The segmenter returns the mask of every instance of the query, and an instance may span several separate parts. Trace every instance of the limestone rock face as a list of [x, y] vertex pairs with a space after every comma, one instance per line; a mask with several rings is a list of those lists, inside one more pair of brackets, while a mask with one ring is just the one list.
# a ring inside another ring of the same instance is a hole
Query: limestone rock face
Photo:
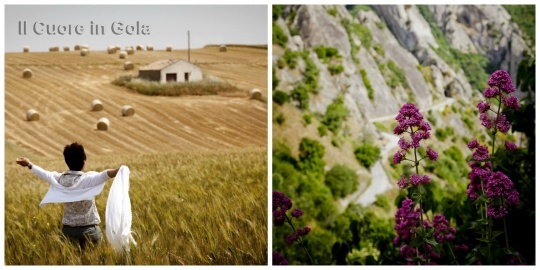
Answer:
[[434, 5], [429, 7], [438, 25], [447, 37], [452, 47], [460, 50], [464, 52], [477, 52], [486, 56], [494, 65], [500, 69], [508, 70], [511, 76], [514, 82], [517, 74], [517, 66], [522, 59], [525, 52], [530, 52], [530, 49], [522, 37], [520, 29], [516, 24], [511, 22], [511, 16], [501, 5], [474, 5], [456, 6]]
[[[327, 108], [337, 97], [342, 96], [345, 104], [350, 113], [349, 124], [352, 131], [361, 131], [377, 135], [377, 131], [371, 121], [396, 114], [399, 108], [406, 102], [414, 102], [420, 109], [427, 108], [441, 102], [447, 97], [461, 97], [466, 102], [470, 101], [474, 91], [463, 71], [450, 66], [435, 51], [439, 46], [429, 23], [415, 5], [374, 5], [370, 11], [361, 10], [353, 15], [344, 6], [332, 5], [323, 6], [311, 5], [285, 7], [281, 17], [275, 22], [289, 38], [285, 49], [274, 44], [273, 61], [280, 84], [276, 88], [289, 93], [297, 84], [302, 82], [306, 64], [301, 56], [297, 57], [297, 65], [293, 68], [286, 67], [279, 69], [277, 63], [287, 49], [308, 55], [319, 69], [317, 93], [309, 93], [309, 109], [312, 113], [324, 114]], [[508, 70], [514, 81], [517, 73], [517, 65], [523, 57], [523, 53], [530, 51], [522, 37], [518, 27], [510, 21], [510, 16], [502, 6], [493, 5], [487, 6], [468, 5], [464, 6], [433, 5], [428, 7], [436, 24], [446, 37], [450, 46], [465, 53], [478, 53], [486, 56], [496, 68]], [[390, 61], [403, 72], [407, 85], [399, 85], [392, 87], [389, 82], [389, 71]], [[341, 57], [328, 60], [319, 59], [313, 48], [317, 46], [331, 47], [337, 49]], [[333, 74], [329, 71], [331, 65], [341, 65], [344, 71]], [[357, 27], [361, 27], [361, 34], [354, 34], [350, 28], [353, 24]], [[460, 128], [456, 119], [455, 128]]]

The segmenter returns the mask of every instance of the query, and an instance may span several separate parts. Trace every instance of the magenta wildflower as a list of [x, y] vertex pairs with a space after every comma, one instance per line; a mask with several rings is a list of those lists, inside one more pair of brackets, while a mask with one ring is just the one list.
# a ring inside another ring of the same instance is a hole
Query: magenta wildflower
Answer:
[[507, 209], [503, 206], [498, 206], [488, 205], [487, 210], [487, 212], [488, 216], [494, 219], [500, 219], [506, 216], [508, 213]]
[[503, 197], [507, 197], [510, 193], [510, 192], [514, 191], [514, 187], [513, 182], [503, 173], [498, 171], [491, 174], [488, 179], [486, 186], [485, 185], [486, 191], [486, 196], [490, 198]]
[[402, 137], [401, 137], [398, 142], [399, 147], [403, 150], [406, 150], [412, 147], [412, 144], [410, 142], [406, 142], [404, 138]]
[[282, 255], [277, 252], [273, 251], [272, 254], [272, 264], [275, 265], [287, 265], [289, 264], [287, 260]]
[[403, 151], [399, 151], [395, 153], [393, 157], [393, 164], [399, 164], [403, 159], [404, 161], [405, 155], [405, 153]]
[[302, 213], [301, 209], [298, 208], [292, 211], [292, 216], [296, 218], [300, 218], [302, 216], [303, 212]]
[[455, 228], [451, 227], [449, 224], [449, 222], [444, 215], [440, 214], [435, 214], [433, 221], [434, 232], [433, 235], [439, 244], [440, 243], [452, 241], [455, 239], [455, 235], [456, 231]]
[[471, 141], [467, 144], [468, 148], [473, 149], [478, 147], [479, 145], [478, 141], [476, 139]]
[[438, 153], [431, 148], [432, 147], [427, 147], [427, 151], [426, 153], [429, 159], [433, 161], [436, 161], [438, 157]]
[[506, 133], [510, 128], [510, 124], [509, 121], [506, 120], [506, 116], [505, 115], [501, 113], [499, 116], [498, 122], [497, 123], [497, 127], [502, 133]]
[[485, 167], [486, 166], [474, 166], [476, 167], [471, 167], [472, 169], [469, 175], [470, 183], [468, 188], [466, 192], [472, 200], [476, 200], [481, 192], [482, 188], [481, 190], [482, 182], [484, 186], [485, 185], [491, 173], [490, 169]]
[[498, 95], [499, 94], [499, 90], [495, 88], [486, 88], [484, 92], [484, 96], [487, 98], [492, 98]]
[[[286, 212], [291, 209], [293, 204], [291, 200], [281, 192], [274, 191], [272, 195], [272, 199], [273, 219], [275, 226], [282, 226], [286, 221], [294, 231], [293, 233], [286, 236], [285, 241], [288, 245], [292, 245], [297, 241], [303, 246], [312, 264], [313, 261], [305, 245], [306, 241], [302, 241], [302, 236], [306, 236], [311, 230], [308, 226], [301, 229], [294, 229], [293, 222], [293, 217], [300, 218], [303, 214], [302, 210], [298, 208], [291, 211], [291, 216], [290, 219]], [[284, 265], [289, 263], [278, 253], [273, 251], [273, 264], [278, 265]]]
[[494, 120], [490, 118], [487, 114], [488, 113], [481, 113], [479, 117], [480, 121], [481, 119], [481, 124], [487, 128], [487, 129], [491, 129], [493, 126], [493, 124]]
[[[498, 70], [492, 74], [488, 82], [489, 87], [484, 92], [484, 96], [487, 98], [495, 98], [500, 101], [509, 109], [516, 110], [520, 107], [518, 99], [515, 96], [509, 95], [516, 90], [513, 85], [509, 74], [506, 71]], [[496, 113], [496, 117], [491, 117], [488, 115], [490, 107], [490, 103], [487, 101], [482, 101], [478, 103], [477, 107], [480, 113], [479, 119], [481, 120], [481, 124], [488, 129], [491, 129], [495, 127], [501, 132], [506, 133], [510, 128], [510, 123], [506, 120], [506, 116], [498, 110]]]
[[512, 85], [511, 79], [509, 73], [503, 70], [498, 70], [493, 73], [492, 74], [487, 84], [492, 87], [497, 87], [502, 90], [508, 93], [514, 92], [516, 90], [515, 89]]
[[288, 245], [290, 245], [294, 243], [298, 238], [299, 236], [296, 230], [295, 233], [288, 235], [285, 240]]
[[298, 235], [303, 236], [307, 235], [311, 230], [311, 228], [306, 226], [307, 227], [302, 228], [304, 229], [299, 229], [297, 230], [298, 234]]
[[454, 246], [454, 250], [459, 251], [468, 251], [469, 248], [468, 247], [466, 244], [460, 244], [462, 245], [457, 244], [455, 245]]
[[394, 228], [398, 234], [394, 240], [394, 245], [398, 244], [400, 240], [406, 241], [410, 239], [414, 232], [412, 230], [413, 227], [416, 227], [416, 223], [420, 220], [420, 213], [419, 209], [412, 209], [413, 203], [412, 199], [406, 198], [402, 203], [402, 207], [398, 209], [395, 215], [395, 219], [396, 224]]
[[505, 203], [509, 206], [513, 206], [514, 207], [518, 205], [519, 205], [519, 194], [516, 190], [512, 190], [507, 194]]
[[490, 104], [486, 101], [480, 101], [477, 105], [477, 107], [480, 113], [484, 113], [489, 110], [490, 106]]
[[507, 215], [508, 211], [506, 207], [502, 205], [494, 205], [495, 200], [493, 199], [499, 198], [504, 199], [506, 206], [517, 206], [519, 203], [519, 193], [515, 190], [513, 182], [503, 173], [498, 171], [492, 173], [487, 180], [485, 187], [485, 195], [492, 200], [488, 207], [487, 211], [489, 216], [495, 219], [499, 219], [504, 217]]
[[400, 179], [399, 179], [397, 184], [400, 189], [403, 189], [407, 187], [408, 185], [408, 180], [403, 176], [401, 176]]
[[412, 146], [415, 148], [419, 148], [420, 146], [420, 141], [425, 137], [423, 136], [425, 132], [415, 132], [412, 137]]
[[490, 156], [489, 153], [488, 149], [484, 146], [478, 146], [473, 153], [473, 158], [477, 161], [481, 161], [489, 159]]
[[[395, 119], [398, 121], [398, 126], [394, 129], [394, 133], [399, 135], [405, 132], [409, 133], [410, 137], [410, 141], [406, 140], [405, 137], [401, 137], [398, 142], [400, 150], [393, 155], [393, 163], [397, 164], [406, 159], [407, 150], [420, 148], [422, 140], [427, 140], [430, 136], [431, 127], [429, 123], [423, 120], [424, 118], [417, 107], [411, 103], [406, 103], [399, 111], [399, 112]], [[411, 178], [410, 184], [416, 186], [420, 184], [429, 182], [429, 178], [427, 176], [421, 177], [417, 175]], [[439, 155], [432, 148], [428, 147], [426, 152], [427, 156], [430, 160], [436, 161]], [[403, 178], [398, 181], [398, 185], [400, 188], [404, 188], [409, 185], [409, 181]]]
[[417, 174], [412, 174], [410, 177], [410, 184], [414, 186], [417, 186], [423, 183], [429, 183], [430, 180], [428, 176], [427, 175], [421, 176]]
[[505, 140], [505, 147], [508, 151], [512, 151], [516, 149], [517, 148], [515, 144], [509, 141]]
[[283, 210], [279, 209], [274, 211], [273, 212], [273, 217], [274, 225], [277, 226], [282, 226], [284, 223], [286, 219], [286, 214]]
[[413, 186], [417, 186], [422, 182], [422, 178], [421, 176], [416, 174], [412, 174], [410, 177], [410, 182]]
[[513, 96], [505, 97], [504, 95], [502, 98], [505, 106], [506, 107], [510, 109], [515, 110], [519, 109], [520, 106], [517, 97]]
[[[514, 256], [509, 259], [507, 264], [510, 265], [527, 265], [525, 257], [518, 258], [517, 256]], [[521, 262], [520, 260], [521, 258]]]
[[274, 191], [272, 197], [272, 205], [274, 221], [274, 225], [277, 226], [282, 226], [286, 220], [286, 211], [290, 209], [292, 207], [292, 203], [290, 199], [283, 194], [284, 193]]

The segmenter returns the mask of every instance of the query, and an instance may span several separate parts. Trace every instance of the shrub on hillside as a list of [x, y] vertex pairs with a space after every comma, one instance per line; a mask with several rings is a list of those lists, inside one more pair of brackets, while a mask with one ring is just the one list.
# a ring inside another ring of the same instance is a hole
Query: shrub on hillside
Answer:
[[358, 178], [355, 171], [344, 165], [334, 165], [326, 174], [325, 177], [325, 184], [329, 187], [333, 194], [334, 198], [341, 198], [346, 196], [352, 193], [357, 189], [358, 185]]
[[369, 168], [381, 157], [380, 154], [380, 148], [372, 144], [368, 143], [365, 143], [361, 145], [356, 147], [355, 146], [354, 153], [356, 158], [359, 163], [363, 166], [367, 168]]
[[275, 90], [273, 94], [273, 101], [279, 105], [281, 106], [289, 100], [289, 96], [286, 92], [279, 90]]

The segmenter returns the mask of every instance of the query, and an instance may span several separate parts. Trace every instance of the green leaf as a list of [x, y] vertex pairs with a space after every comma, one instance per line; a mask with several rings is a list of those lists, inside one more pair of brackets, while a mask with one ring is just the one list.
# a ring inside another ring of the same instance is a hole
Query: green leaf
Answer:
[[426, 191], [423, 185], [420, 185], [419, 187], [420, 193], [421, 195], [425, 195], [426, 193]]
[[441, 253], [440, 250], [439, 244], [432, 238], [430, 239], [426, 239], [426, 242], [432, 246], [434, 249], [435, 247], [436, 252], [440, 254]]
[[425, 238], [425, 236], [424, 231], [420, 228], [411, 228], [414, 232], [418, 234], [420, 237]]
[[504, 231], [494, 231], [492, 234], [492, 235], [491, 239], [493, 240], [500, 235], [504, 233]]
[[505, 254], [510, 255], [518, 256], [521, 254], [517, 251], [514, 251], [510, 248], [506, 249], [504, 249]]
[[423, 242], [421, 238], [419, 237], [415, 237], [417, 238], [414, 238], [410, 245], [412, 247], [417, 248], [421, 246], [422, 246]]
[[467, 263], [469, 265], [470, 265], [480, 260], [481, 259], [477, 256], [473, 256]]
[[491, 242], [487, 239], [481, 238], [476, 238], [476, 240], [487, 243]]

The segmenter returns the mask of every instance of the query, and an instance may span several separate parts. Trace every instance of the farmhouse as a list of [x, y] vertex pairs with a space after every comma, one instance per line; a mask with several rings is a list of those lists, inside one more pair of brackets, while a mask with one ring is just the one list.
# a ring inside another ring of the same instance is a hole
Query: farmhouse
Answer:
[[183, 60], [179, 59], [165, 59], [163, 60], [157, 61], [145, 66], [141, 67], [139, 70], [139, 78], [148, 80], [153, 81], [158, 81], [162, 83], [169, 82], [192, 82], [199, 81], [203, 80], [202, 69], [198, 66]]

